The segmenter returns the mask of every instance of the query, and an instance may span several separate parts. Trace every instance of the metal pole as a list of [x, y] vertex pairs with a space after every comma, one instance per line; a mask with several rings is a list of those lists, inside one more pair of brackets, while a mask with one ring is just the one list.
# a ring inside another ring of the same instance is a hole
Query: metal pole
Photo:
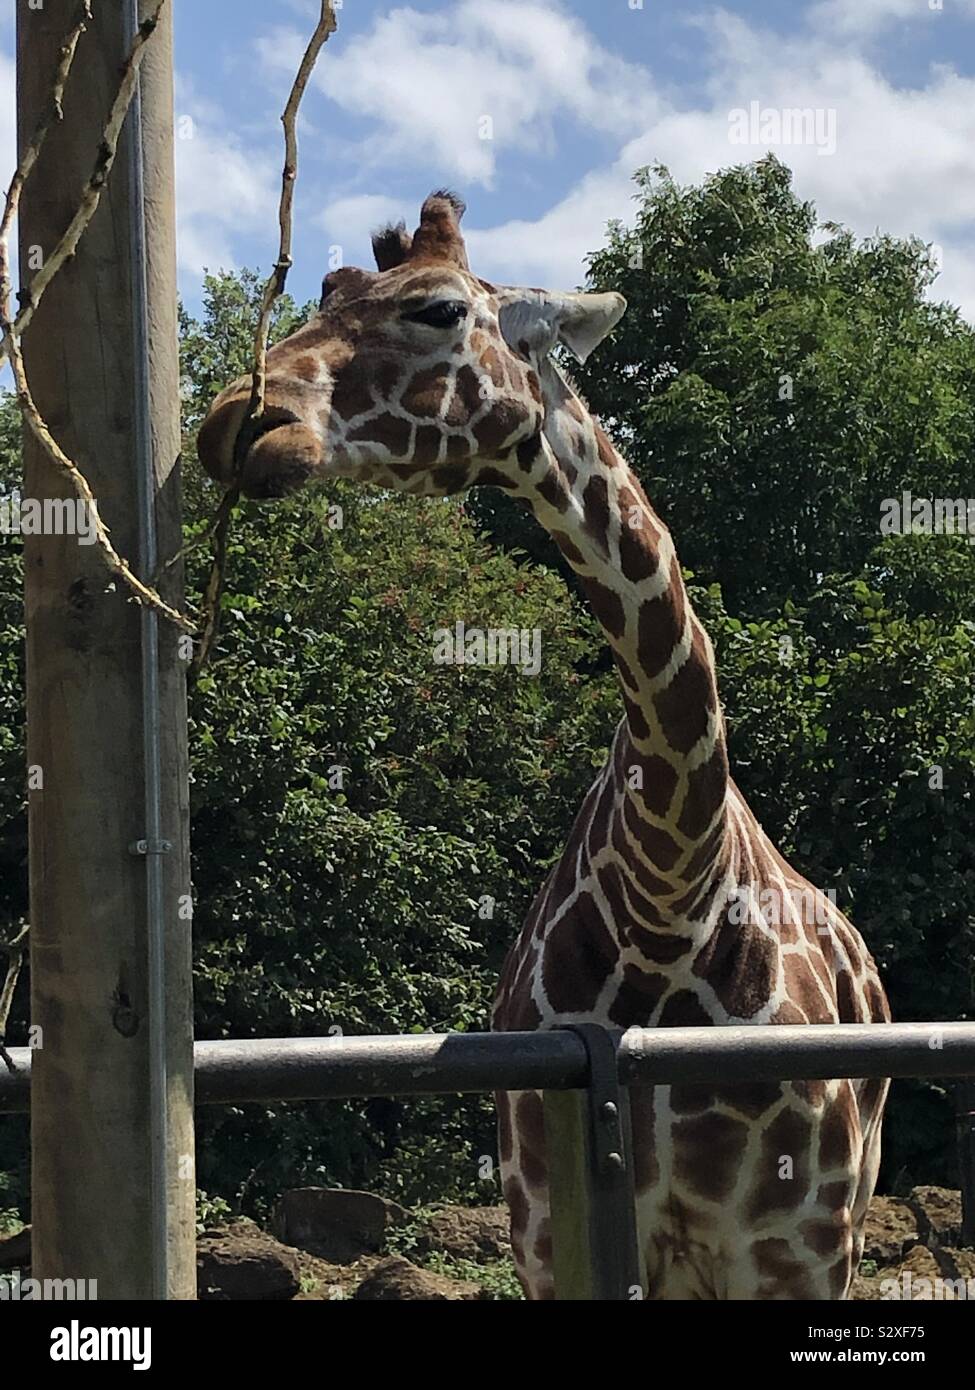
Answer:
[[[44, 781], [30, 796], [32, 1022], [41, 1032], [32, 1060], [33, 1270], [38, 1277], [96, 1279], [99, 1299], [193, 1297], [195, 1279], [192, 1152], [192, 1050], [188, 920], [180, 920], [179, 901], [189, 894], [184, 664], [173, 631], [158, 631], [158, 654], [135, 606], [107, 573], [95, 549], [70, 534], [25, 537], [28, 650], [28, 763]], [[171, 31], [165, 19], [149, 44], [144, 62], [141, 115], [130, 112], [126, 140], [98, 212], [71, 263], [56, 277], [24, 339], [33, 392], [54, 433], [87, 475], [118, 550], [146, 568], [151, 563], [148, 513], [154, 512], [160, 552], [171, 555], [180, 545], [178, 360], [173, 204]], [[90, 175], [131, 38], [132, 18], [127, 3], [95, 6], [64, 101], [64, 120], [53, 127], [24, 197], [19, 230], [23, 278], [56, 244]], [[49, 91], [58, 51], [76, 8], [70, 0], [50, 0], [41, 7], [18, 3], [18, 113], [21, 141], [32, 131]], [[26, 497], [74, 499], [73, 491], [28, 439], [25, 446]], [[150, 846], [160, 824], [173, 848], [157, 871], [133, 845]], [[165, 597], [180, 602], [181, 576], [167, 577]]]
[[962, 1244], [968, 1247], [975, 1247], [975, 1080], [962, 1080], [955, 1085], [955, 1092], [959, 1179], [962, 1207]]
[[[165, 966], [165, 906], [162, 855], [171, 849], [171, 841], [164, 841], [162, 813], [162, 766], [160, 732], [159, 645], [158, 615], [152, 608], [141, 608], [141, 656], [145, 834], [137, 852], [145, 854], [148, 975], [149, 1104], [150, 1122], [150, 1197], [152, 1228], [153, 1295], [156, 1299], [168, 1298], [168, 1245], [167, 1150], [168, 1140]], [[141, 78], [129, 111], [126, 139], [131, 197], [128, 204], [133, 316], [133, 368], [135, 379], [135, 445], [139, 523], [138, 565], [140, 577], [152, 584], [158, 564], [150, 387], [150, 348], [148, 340], [148, 297], [142, 134]], [[124, 44], [130, 50], [139, 26], [139, 0], [127, 0], [124, 13]]]

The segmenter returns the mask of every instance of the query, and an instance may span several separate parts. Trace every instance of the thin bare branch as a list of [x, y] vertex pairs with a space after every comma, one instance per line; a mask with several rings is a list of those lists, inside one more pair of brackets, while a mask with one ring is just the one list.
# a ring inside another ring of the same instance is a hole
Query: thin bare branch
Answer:
[[[93, 171], [83, 191], [79, 206], [61, 239], [21, 296], [25, 302], [13, 325], [13, 335], [20, 339], [29, 324], [46, 290], [65, 262], [73, 256], [87, 227], [96, 212], [116, 157], [119, 139], [137, 83], [139, 71], [147, 44], [158, 26], [161, 13], [168, 0], [157, 0], [154, 11], [140, 26], [125, 64], [120, 83], [97, 154]], [[0, 361], [9, 351], [9, 338], [0, 352]]]
[[191, 667], [191, 676], [198, 676], [208, 661], [218, 634], [221, 598], [224, 586], [228, 543], [232, 517], [240, 495], [237, 488], [230, 488], [224, 495], [216, 513], [212, 529], [214, 537], [214, 552], [203, 601], [202, 633]]
[[194, 623], [187, 617], [169, 605], [151, 588], [142, 582], [132, 571], [127, 561], [118, 554], [111, 542], [108, 529], [102, 520], [93, 494], [86, 478], [74, 462], [68, 457], [54, 438], [39, 411], [30, 391], [20, 344], [13, 332], [8, 328], [3, 337], [14, 375], [16, 391], [23, 417], [40, 445], [54, 465], [69, 478], [77, 494], [85, 503], [95, 526], [97, 545], [108, 569], [122, 581], [142, 604], [152, 608], [186, 632], [193, 634], [196, 630]]
[[[302, 59], [281, 119], [284, 128], [285, 154], [279, 210], [280, 243], [278, 257], [264, 290], [254, 341], [254, 368], [249, 408], [241, 429], [263, 414], [265, 406], [268, 344], [274, 305], [283, 293], [292, 262], [293, 206], [298, 170], [297, 118], [304, 93], [323, 47], [337, 26], [333, 0], [321, 0], [320, 18]], [[223, 591], [228, 537], [233, 513], [240, 496], [239, 487], [235, 484], [226, 493], [221, 503], [214, 526], [216, 545], [203, 605], [204, 632], [194, 663], [197, 674], [206, 665], [219, 630], [220, 600]]]
[[303, 57], [284, 111], [281, 118], [285, 137], [285, 157], [279, 213], [280, 238], [278, 259], [266, 285], [255, 337], [255, 362], [249, 422], [263, 414], [266, 388], [266, 362], [270, 327], [274, 304], [284, 291], [288, 274], [292, 264], [293, 203], [298, 170], [297, 118], [302, 99], [322, 48], [337, 26], [332, 0], [322, 0], [320, 20]]
[[36, 163], [50, 127], [63, 119], [62, 100], [79, 41], [91, 19], [91, 0], [80, 0], [77, 18], [62, 46], [47, 107], [42, 114], [32, 137], [25, 149], [7, 192], [3, 214], [0, 220], [0, 320], [9, 322], [12, 287], [10, 279], [9, 236], [18, 209], [22, 190]]
[[90, 0], [81, 0], [77, 18], [60, 51], [48, 105], [17, 168], [9, 188], [0, 225], [0, 362], [5, 356], [10, 362], [23, 418], [53, 464], [67, 476], [94, 521], [97, 545], [108, 569], [122, 581], [138, 600], [187, 632], [196, 633], [193, 622], [164, 601], [156, 591], [138, 579], [125, 559], [115, 550], [88, 483], [80, 469], [61, 449], [43, 418], [30, 390], [21, 348], [20, 338], [43, 294], [63, 264], [73, 255], [98, 206], [102, 190], [115, 159], [119, 136], [134, 93], [145, 47], [158, 25], [159, 18], [167, 0], [158, 0], [154, 12], [140, 27], [129, 54], [100, 146], [95, 170], [82, 196], [82, 202], [61, 242], [29, 286], [27, 307], [12, 324], [10, 318], [9, 236], [22, 191], [36, 163], [50, 127], [62, 117], [62, 99], [80, 38], [91, 18]]
[[11, 943], [0, 944], [0, 950], [4, 951], [8, 958], [6, 977], [0, 995], [0, 1057], [10, 1072], [15, 1072], [16, 1068], [5, 1046], [6, 1032], [15, 992], [22, 966], [30, 926], [26, 923]]

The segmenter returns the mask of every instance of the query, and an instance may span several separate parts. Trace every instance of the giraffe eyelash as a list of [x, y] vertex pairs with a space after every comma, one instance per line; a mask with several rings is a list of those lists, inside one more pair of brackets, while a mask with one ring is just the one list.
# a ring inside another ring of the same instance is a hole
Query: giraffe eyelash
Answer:
[[404, 313], [402, 317], [405, 321], [420, 323], [437, 328], [446, 328], [455, 326], [466, 318], [470, 312], [470, 308], [465, 302], [444, 300], [429, 304], [418, 310]]

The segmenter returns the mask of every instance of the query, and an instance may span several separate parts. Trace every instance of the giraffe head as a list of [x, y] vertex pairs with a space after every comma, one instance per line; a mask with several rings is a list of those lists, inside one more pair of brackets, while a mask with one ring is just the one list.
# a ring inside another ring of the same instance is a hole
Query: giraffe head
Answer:
[[545, 411], [539, 379], [540, 364], [559, 341], [583, 360], [611, 329], [626, 307], [618, 294], [557, 293], [496, 287], [471, 275], [460, 227], [464, 204], [443, 191], [426, 199], [417, 232], [411, 237], [403, 225], [385, 229], [373, 238], [378, 271], [343, 268], [326, 276], [319, 312], [303, 327], [268, 352], [266, 406], [259, 421], [245, 424], [251, 392], [250, 376], [230, 384], [215, 400], [197, 438], [199, 459], [210, 475], [228, 487], [237, 480], [247, 497], [278, 497], [317, 477], [342, 476], [420, 495], [447, 495], [478, 483], [503, 482], [517, 470], [520, 447], [531, 449], [543, 429]]

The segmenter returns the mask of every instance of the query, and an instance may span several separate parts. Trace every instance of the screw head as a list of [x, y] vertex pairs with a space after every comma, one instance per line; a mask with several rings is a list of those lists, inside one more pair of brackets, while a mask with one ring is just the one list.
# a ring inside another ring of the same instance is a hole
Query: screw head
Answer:
[[603, 1104], [601, 1108], [601, 1117], [605, 1123], [610, 1123], [615, 1122], [618, 1117], [618, 1108], [616, 1104], [608, 1101]]

